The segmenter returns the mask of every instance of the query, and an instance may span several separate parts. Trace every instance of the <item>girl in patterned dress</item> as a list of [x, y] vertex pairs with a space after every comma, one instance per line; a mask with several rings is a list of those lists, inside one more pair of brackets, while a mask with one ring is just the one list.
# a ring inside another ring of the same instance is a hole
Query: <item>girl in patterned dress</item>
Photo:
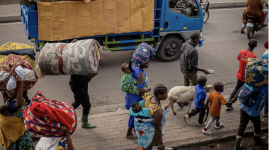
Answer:
[[158, 150], [163, 150], [164, 148], [163, 142], [162, 138], [164, 134], [163, 130], [166, 121], [165, 116], [167, 113], [162, 107], [160, 102], [167, 99], [168, 94], [167, 87], [161, 84], [155, 86], [154, 91], [154, 96], [150, 97], [150, 96], [143, 101], [136, 103], [131, 107], [130, 111], [130, 115], [135, 117], [135, 129], [138, 139], [138, 143], [142, 146], [139, 150], [152, 150], [154, 146], [158, 146]]
[[[9, 99], [5, 102], [5, 105], [0, 107], [0, 112], [1, 120], [9, 122], [11, 122], [14, 124], [7, 124], [1, 123], [0, 126], [2, 132], [0, 135], [0, 141], [4, 143], [0, 143], [2, 145], [8, 150], [34, 150], [32, 139], [30, 135], [25, 129], [25, 128], [23, 120], [23, 110], [26, 108], [25, 101], [23, 98], [23, 88], [22, 90], [23, 85], [23, 81], [17, 76], [16, 75], [17, 87], [17, 93], [13, 98]], [[10, 131], [4, 132], [7, 130], [3, 130], [7, 128], [14, 131]], [[10, 135], [10, 132], [17, 133], [14, 135]], [[17, 100], [16, 101], [13, 99], [17, 98]], [[20, 125], [19, 127], [17, 126]]]

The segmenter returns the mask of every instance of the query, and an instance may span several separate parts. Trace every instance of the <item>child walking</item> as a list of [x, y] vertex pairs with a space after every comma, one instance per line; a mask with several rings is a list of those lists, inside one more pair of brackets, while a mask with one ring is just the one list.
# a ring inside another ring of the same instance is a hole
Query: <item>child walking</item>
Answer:
[[206, 106], [204, 102], [206, 98], [206, 91], [204, 87], [206, 85], [207, 79], [207, 78], [203, 76], [199, 76], [197, 80], [198, 83], [195, 88], [195, 94], [196, 92], [194, 103], [195, 109], [192, 110], [191, 113], [188, 114], [184, 116], [184, 119], [187, 124], [187, 120], [193, 116], [194, 116], [200, 112], [197, 126], [201, 126], [206, 125], [203, 123], [203, 119], [205, 115], [205, 110]]
[[227, 102], [223, 96], [221, 94], [224, 90], [224, 84], [220, 82], [216, 82], [214, 85], [214, 88], [216, 91], [210, 93], [210, 94], [207, 99], [207, 105], [206, 103], [207, 107], [209, 102], [210, 104], [210, 108], [209, 112], [210, 118], [207, 124], [203, 130], [201, 131], [205, 134], [210, 134], [212, 133], [209, 129], [213, 122], [216, 121], [215, 129], [221, 128], [225, 126], [219, 122], [220, 118], [221, 109], [221, 105], [226, 105], [227, 103]]

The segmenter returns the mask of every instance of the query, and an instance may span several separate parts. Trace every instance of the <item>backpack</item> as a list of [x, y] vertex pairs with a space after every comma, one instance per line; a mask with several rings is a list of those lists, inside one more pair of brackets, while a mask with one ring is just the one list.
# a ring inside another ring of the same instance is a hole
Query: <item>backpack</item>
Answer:
[[251, 86], [264, 87], [268, 86], [268, 60], [264, 59], [262, 59], [248, 58], [248, 60], [245, 73], [245, 83]]
[[246, 84], [244, 84], [240, 89], [237, 95], [237, 97], [241, 103], [243, 103], [245, 106], [250, 107], [258, 100], [258, 97], [261, 91], [262, 87], [252, 87]]

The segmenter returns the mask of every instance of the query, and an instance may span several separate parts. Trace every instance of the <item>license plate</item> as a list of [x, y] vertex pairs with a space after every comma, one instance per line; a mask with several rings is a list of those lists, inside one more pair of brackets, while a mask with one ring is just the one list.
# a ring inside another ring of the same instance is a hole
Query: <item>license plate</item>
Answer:
[[247, 23], [248, 28], [249, 27], [253, 27], [253, 23]]

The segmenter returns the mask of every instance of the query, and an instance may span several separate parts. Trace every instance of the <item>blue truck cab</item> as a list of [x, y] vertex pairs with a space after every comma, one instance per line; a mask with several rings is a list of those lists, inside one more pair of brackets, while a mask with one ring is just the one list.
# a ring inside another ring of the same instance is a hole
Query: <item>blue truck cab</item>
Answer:
[[[186, 42], [190, 36], [191, 33], [196, 32], [202, 34], [204, 19], [203, 12], [198, 1], [199, 0], [155, 0], [154, 15], [154, 26], [152, 31], [140, 32], [135, 32], [119, 34], [98, 35], [85, 37], [79, 37], [76, 39], [81, 39], [94, 38], [104, 47], [103, 51], [113, 51], [134, 50], [140, 43], [145, 42], [149, 44], [155, 48], [157, 52], [157, 57], [162, 61], [167, 61], [165, 62], [173, 61], [180, 56], [182, 43]], [[63, 41], [42, 41], [38, 39], [38, 12], [35, 5], [21, 5], [21, 17], [27, 37], [33, 42], [35, 47], [37, 51], [41, 50], [45, 43], [50, 42], [69, 42], [74, 39], [67, 39]]]

